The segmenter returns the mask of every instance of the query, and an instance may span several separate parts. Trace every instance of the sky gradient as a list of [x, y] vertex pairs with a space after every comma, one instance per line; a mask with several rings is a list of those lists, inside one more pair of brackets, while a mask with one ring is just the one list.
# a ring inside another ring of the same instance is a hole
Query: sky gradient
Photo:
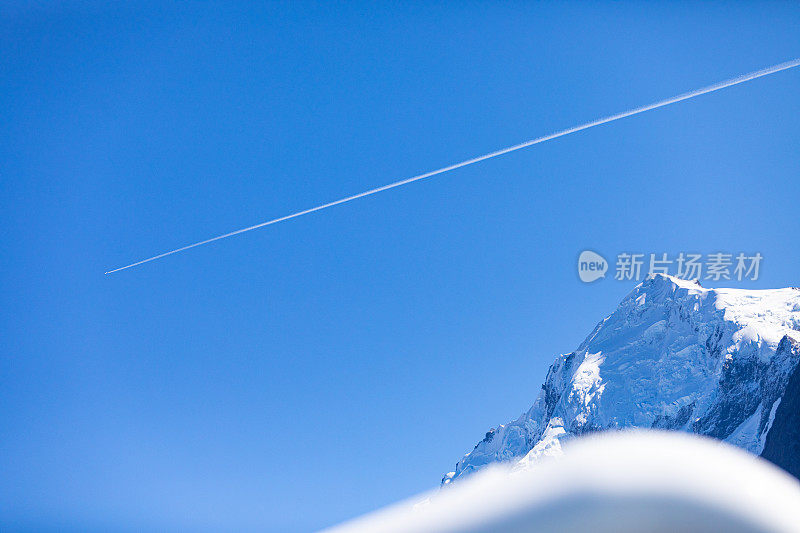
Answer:
[[588, 285], [578, 281], [575, 262], [584, 248], [612, 257], [619, 252], [760, 252], [764, 257], [760, 280], [723, 285], [756, 288], [799, 286], [800, 70], [794, 69], [487, 161], [437, 177], [110, 275], [102, 272], [182, 245], [309, 207], [799, 56], [800, 6], [787, 3], [707, 3], [700, 6], [579, 3], [571, 6], [473, 3], [334, 7], [320, 3], [129, 5], [11, 2], [0, 9], [0, 233], [4, 267], [0, 280], [0, 527], [4, 530], [139, 530], [143, 529], [303, 531], [323, 527], [437, 485], [442, 475], [492, 427], [514, 418], [532, 404], [554, 355], [571, 351], [634, 285], [608, 278]]

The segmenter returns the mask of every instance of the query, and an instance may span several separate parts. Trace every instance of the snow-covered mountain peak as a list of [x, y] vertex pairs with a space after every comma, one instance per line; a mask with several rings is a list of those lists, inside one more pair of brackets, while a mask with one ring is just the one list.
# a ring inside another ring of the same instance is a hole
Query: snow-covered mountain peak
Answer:
[[690, 281], [663, 274], [655, 274], [636, 286], [619, 306], [629, 310], [639, 307], [657, 307], [678, 304], [681, 312], [691, 311], [696, 312], [705, 307], [709, 312], [712, 306], [720, 312], [723, 320], [740, 326], [739, 340], [762, 340], [774, 348], [785, 334], [800, 340], [800, 289], [792, 288], [757, 290], [726, 288], [704, 288], [696, 281]]
[[534, 405], [516, 420], [492, 430], [444, 477], [444, 483], [496, 461], [516, 461], [521, 468], [534, 463], [542, 456], [560, 454], [562, 440], [589, 432], [631, 427], [671, 429], [710, 435], [760, 454], [781, 396], [800, 356], [800, 289], [751, 290], [702, 288], [698, 283], [658, 273], [639, 284], [625, 297], [613, 313], [600, 322], [575, 352], [558, 356], [550, 368]]

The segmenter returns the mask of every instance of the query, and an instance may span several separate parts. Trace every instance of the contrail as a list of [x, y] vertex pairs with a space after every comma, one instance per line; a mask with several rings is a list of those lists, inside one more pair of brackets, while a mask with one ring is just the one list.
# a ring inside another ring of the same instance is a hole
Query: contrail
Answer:
[[288, 215], [230, 232], [185, 246], [121, 267], [105, 272], [105, 274], [114, 273], [196, 247], [321, 210], [444, 173], [508, 153], [594, 127], [692, 98], [792, 68], [800, 66], [800, 58], [792, 60], [742, 75], [673, 97], [579, 125], [527, 141], [444, 167], [337, 200]]

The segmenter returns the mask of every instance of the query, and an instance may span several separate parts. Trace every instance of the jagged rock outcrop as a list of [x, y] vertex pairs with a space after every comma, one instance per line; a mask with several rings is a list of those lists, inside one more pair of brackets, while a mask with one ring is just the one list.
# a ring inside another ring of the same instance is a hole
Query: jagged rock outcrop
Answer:
[[[795, 368], [790, 378], [776, 411], [772, 425], [767, 435], [764, 448], [760, 455], [781, 467], [796, 477], [800, 479], [800, 365]], [[800, 343], [789, 342], [788, 337], [784, 348], [791, 350], [795, 358], [800, 358]]]

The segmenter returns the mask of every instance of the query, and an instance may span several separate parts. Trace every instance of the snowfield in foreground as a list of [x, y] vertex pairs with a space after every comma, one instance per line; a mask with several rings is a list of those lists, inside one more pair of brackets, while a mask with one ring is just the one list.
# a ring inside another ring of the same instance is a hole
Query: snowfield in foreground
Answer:
[[[797, 409], [789, 407], [800, 400], [800, 377], [791, 380], [800, 352], [800, 290], [792, 288], [770, 290], [706, 289], [694, 282], [659, 274], [640, 283], [608, 318], [602, 320], [576, 351], [556, 358], [533, 406], [516, 420], [493, 429], [442, 480], [445, 485], [492, 463], [512, 463], [516, 469], [527, 469], [543, 457], [561, 455], [563, 442], [577, 436], [610, 429], [643, 428], [676, 430], [714, 437], [757, 455], [762, 454], [798, 475]], [[770, 435], [772, 426], [786, 428], [783, 435]]]
[[532, 468], [511, 472], [508, 465], [495, 465], [451, 486], [365, 516], [333, 529], [329, 533], [451, 532], [470, 533], [586, 533], [682, 532], [693, 533], [797, 533], [800, 522], [800, 482], [765, 460], [716, 440], [675, 432], [635, 430], [597, 434], [566, 443], [563, 457], [542, 459]]

